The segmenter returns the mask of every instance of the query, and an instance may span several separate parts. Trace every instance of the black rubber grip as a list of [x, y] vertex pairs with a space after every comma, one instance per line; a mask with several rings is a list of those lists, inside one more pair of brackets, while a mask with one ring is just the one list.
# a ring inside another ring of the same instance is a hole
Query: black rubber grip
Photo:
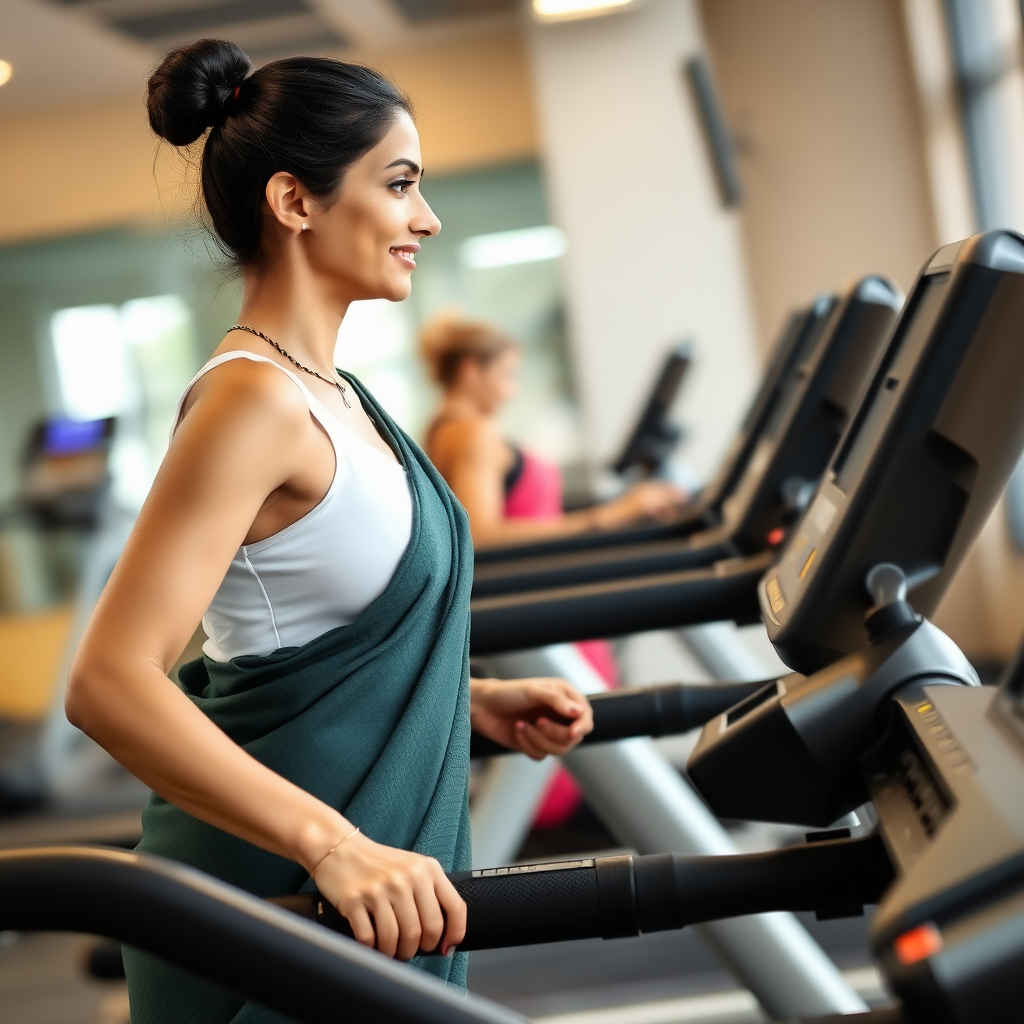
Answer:
[[859, 838], [802, 844], [762, 853], [721, 856], [684, 857], [668, 854], [641, 857], [634, 860], [640, 926], [643, 933], [680, 928], [705, 921], [776, 911], [826, 911], [876, 903], [894, 879], [893, 867], [880, 837]]
[[[625, 856], [457, 873], [449, 876], [467, 905], [467, 934], [459, 949], [474, 950], [598, 937], [613, 938], [684, 927], [691, 924], [770, 911], [833, 910], [877, 902], [894, 878], [893, 869], [880, 837], [826, 841], [755, 854], [691, 857], [669, 854], [634, 857]], [[273, 901], [350, 936], [348, 922], [314, 892]]]
[[[449, 877], [467, 906], [467, 934], [459, 948], [466, 951], [589, 938], [639, 934], [632, 869], [632, 857], [605, 858], [600, 872], [593, 859], [453, 873]], [[349, 936], [353, 935], [347, 920], [315, 892], [273, 899], [274, 903]]]
[[538, 870], [491, 875], [474, 872], [453, 878], [457, 889], [467, 905], [467, 936], [460, 949], [471, 950], [599, 937], [602, 933], [597, 874], [593, 859], [573, 865], [540, 865]]
[[[647, 688], [622, 689], [594, 695], [589, 698], [594, 714], [594, 729], [583, 739], [582, 744], [593, 744], [640, 736], [658, 737], [682, 734], [699, 727], [775, 680], [750, 682], [698, 684], [677, 683]], [[509, 749], [474, 732], [470, 742], [470, 754], [473, 758], [493, 756], [510, 753]]]

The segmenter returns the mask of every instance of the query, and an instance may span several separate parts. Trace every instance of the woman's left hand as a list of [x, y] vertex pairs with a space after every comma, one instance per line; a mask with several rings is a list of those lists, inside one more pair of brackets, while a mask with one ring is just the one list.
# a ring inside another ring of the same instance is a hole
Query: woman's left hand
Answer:
[[471, 724], [475, 731], [509, 748], [523, 753], [535, 760], [540, 760], [549, 755], [562, 755], [574, 747], [593, 727], [592, 709], [586, 698], [563, 679], [542, 677], [516, 680], [471, 679]]

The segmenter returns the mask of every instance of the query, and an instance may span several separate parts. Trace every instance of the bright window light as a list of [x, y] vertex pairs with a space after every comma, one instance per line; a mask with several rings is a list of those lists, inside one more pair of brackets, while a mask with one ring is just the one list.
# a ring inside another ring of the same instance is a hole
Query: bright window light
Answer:
[[554, 21], [584, 18], [606, 14], [633, 4], [637, 0], [533, 0], [533, 12], [538, 21]]
[[412, 357], [413, 339], [406, 305], [383, 299], [355, 301], [349, 306], [339, 331], [335, 351], [335, 365], [355, 374], [396, 421], [406, 429], [411, 425], [414, 409], [409, 361]]
[[531, 228], [507, 231], [470, 237], [461, 244], [459, 253], [461, 261], [465, 266], [475, 269], [482, 269], [552, 259], [562, 256], [567, 248], [567, 238], [561, 230], [553, 226], [539, 226]]
[[175, 294], [168, 294], [131, 300], [121, 307], [121, 323], [125, 338], [132, 345], [154, 345], [164, 340], [169, 332], [192, 331], [192, 315], [188, 306], [181, 297]]
[[0, 86], [4, 85], [11, 79], [13, 72], [12, 66], [8, 61], [0, 60]]
[[405, 306], [385, 299], [359, 300], [350, 304], [338, 333], [335, 354], [336, 365], [356, 373], [406, 353], [411, 347], [411, 337]]
[[134, 382], [124, 340], [119, 308], [106, 304], [66, 308], [54, 313], [50, 322], [58, 377], [65, 414], [72, 419], [89, 420], [119, 415], [137, 406], [138, 385]]
[[121, 305], [101, 304], [56, 310], [51, 319], [51, 336], [63, 411], [70, 419], [87, 421], [112, 416], [120, 418], [110, 458], [114, 499], [128, 508], [141, 506], [166, 447], [179, 396], [195, 370], [194, 324], [189, 306], [176, 294], [137, 298]]

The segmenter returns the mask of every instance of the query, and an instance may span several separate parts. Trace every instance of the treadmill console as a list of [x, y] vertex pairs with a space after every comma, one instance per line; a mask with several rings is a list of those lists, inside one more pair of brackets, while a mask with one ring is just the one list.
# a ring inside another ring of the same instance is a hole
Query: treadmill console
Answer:
[[881, 903], [872, 926], [873, 947], [884, 974], [914, 1020], [943, 1022], [1016, 1020], [1020, 1015], [1020, 977], [1024, 962], [1024, 736], [1020, 730], [1024, 661], [1019, 659], [1001, 689], [940, 686], [925, 678], [895, 695], [892, 724], [886, 738], [864, 761], [864, 771], [879, 818], [879, 829], [898, 877]]
[[645, 476], [658, 475], [682, 436], [682, 429], [670, 419], [669, 413], [692, 363], [692, 347], [689, 341], [682, 341], [671, 350], [659, 374], [654, 387], [645, 404], [636, 426], [621, 454], [612, 467], [616, 473], [625, 474], [640, 469]]
[[915, 610], [930, 615], [1002, 492], [1024, 446], [1024, 347], [1018, 341], [1024, 318], [1024, 237], [1005, 231], [991, 231], [938, 250], [918, 277], [872, 380], [804, 516], [785, 543], [778, 563], [759, 584], [759, 599], [768, 634], [785, 663], [798, 672], [812, 672], [868, 643], [864, 622], [871, 602], [865, 584], [868, 572], [879, 563], [893, 563], [904, 572]]
[[793, 313], [776, 345], [760, 386], [722, 463], [720, 470], [702, 494], [702, 502], [708, 509], [718, 509], [733, 490], [746, 470], [758, 440], [775, 410], [787, 383], [801, 362], [805, 360], [822, 334], [838, 300], [834, 294], [820, 295], [808, 308]]
[[904, 299], [898, 288], [878, 276], [868, 276], [859, 281], [833, 307], [821, 330], [814, 331], [796, 366], [786, 379], [772, 413], [760, 435], [740, 481], [723, 504], [723, 520], [742, 551], [758, 552], [773, 543], [772, 533], [792, 522], [803, 512], [843, 432], [854, 412], [881, 354]]

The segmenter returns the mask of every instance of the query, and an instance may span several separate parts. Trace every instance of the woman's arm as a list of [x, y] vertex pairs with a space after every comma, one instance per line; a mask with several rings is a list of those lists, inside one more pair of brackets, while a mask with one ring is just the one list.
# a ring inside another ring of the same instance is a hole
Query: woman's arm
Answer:
[[423, 942], [431, 949], [443, 935], [442, 909], [448, 914], [446, 946], [460, 942], [464, 927], [464, 906], [434, 860], [386, 848], [359, 835], [322, 858], [354, 829], [342, 815], [258, 762], [230, 739], [167, 678], [257, 516], [303, 491], [326, 491], [333, 469], [330, 442], [313, 422], [301, 394], [274, 369], [230, 363], [216, 370], [216, 389], [205, 387], [180, 425], [130, 539], [102, 595], [72, 666], [66, 703], [67, 717], [153, 790], [195, 817], [316, 872], [321, 891], [348, 917], [359, 940], [393, 955], [412, 956]]
[[504, 477], [507, 470], [508, 447], [494, 426], [481, 419], [460, 419], [444, 423], [436, 429], [432, 447], [432, 457], [469, 515], [474, 545], [480, 548], [577, 535], [585, 532], [616, 529], [646, 517], [665, 517], [686, 498], [675, 486], [663, 481], [648, 481], [637, 485], [614, 500], [555, 518], [537, 519], [505, 517]]

